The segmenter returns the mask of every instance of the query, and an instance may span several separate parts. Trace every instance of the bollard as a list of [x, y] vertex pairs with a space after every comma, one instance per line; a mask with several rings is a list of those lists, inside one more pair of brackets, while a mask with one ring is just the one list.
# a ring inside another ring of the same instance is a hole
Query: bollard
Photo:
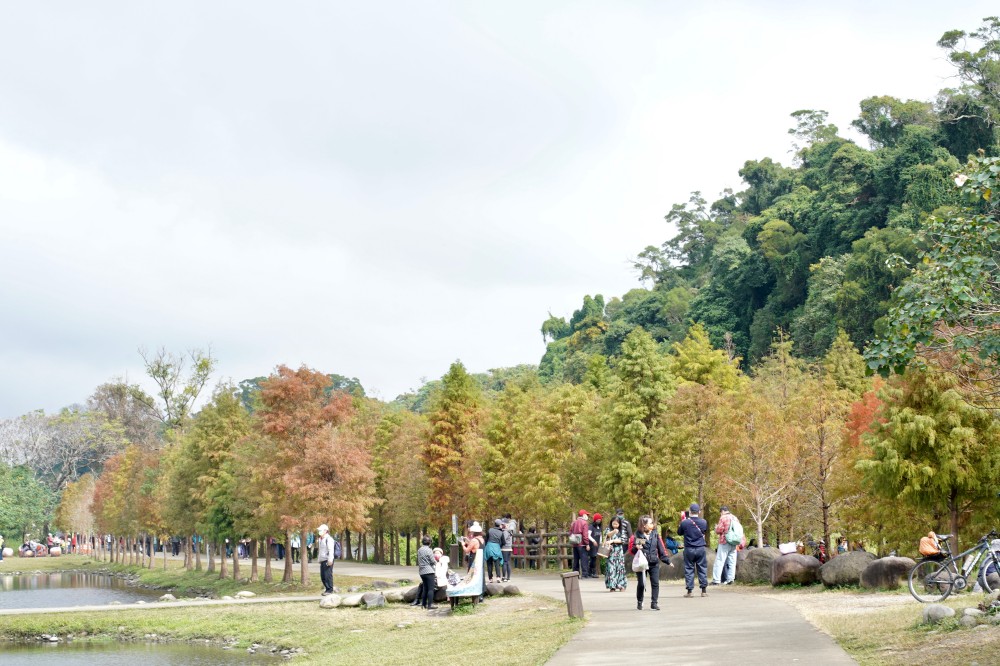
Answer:
[[579, 572], [574, 571], [561, 574], [569, 617], [584, 618], [584, 612], [579, 584]]

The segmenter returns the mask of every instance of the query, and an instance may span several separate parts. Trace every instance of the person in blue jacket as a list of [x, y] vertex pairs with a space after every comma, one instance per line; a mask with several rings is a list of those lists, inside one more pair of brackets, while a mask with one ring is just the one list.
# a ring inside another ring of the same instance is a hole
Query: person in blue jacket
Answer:
[[706, 535], [709, 528], [706, 520], [700, 517], [700, 506], [696, 503], [692, 503], [688, 513], [681, 512], [682, 519], [678, 528], [678, 536], [682, 536], [684, 540], [684, 562], [686, 593], [684, 597], [689, 598], [693, 597], [694, 578], [696, 570], [701, 589], [701, 596], [706, 598], [708, 585], [707, 572]]

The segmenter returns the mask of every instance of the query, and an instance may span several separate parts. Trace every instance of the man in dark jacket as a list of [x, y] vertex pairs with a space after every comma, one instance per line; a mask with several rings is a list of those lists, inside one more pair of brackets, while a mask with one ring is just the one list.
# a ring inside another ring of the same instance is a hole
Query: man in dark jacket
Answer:
[[688, 515], [683, 514], [678, 530], [678, 535], [684, 537], [684, 560], [686, 592], [685, 597], [689, 598], [693, 597], [694, 577], [696, 569], [701, 589], [701, 596], [706, 598], [708, 585], [707, 572], [706, 535], [709, 529], [707, 521], [699, 517], [701, 507], [696, 503], [692, 503]]
[[589, 519], [589, 513], [585, 510], [581, 509], [578, 514], [578, 518], [573, 522], [570, 528], [570, 541], [573, 545], [573, 570], [579, 572], [581, 578], [585, 578], [589, 577], [589, 560], [591, 553], [589, 541], [590, 532]]
[[[659, 565], [662, 561], [666, 566], [671, 566], [668, 553], [661, 537], [656, 533], [653, 519], [647, 515], [641, 517], [639, 521], [639, 528], [629, 543], [629, 553], [634, 556], [637, 552], [642, 551], [648, 563], [648, 569], [645, 573], [648, 574], [651, 591], [651, 609], [659, 611], [658, 601], [659, 587]], [[644, 581], [644, 572], [639, 571], [637, 575], [637, 609], [642, 610], [645, 587]]]
[[593, 521], [590, 527], [590, 542], [591, 548], [590, 555], [589, 578], [598, 578], [597, 572], [598, 562], [599, 558], [597, 554], [603, 537], [602, 520], [602, 515], [596, 512], [593, 517]]

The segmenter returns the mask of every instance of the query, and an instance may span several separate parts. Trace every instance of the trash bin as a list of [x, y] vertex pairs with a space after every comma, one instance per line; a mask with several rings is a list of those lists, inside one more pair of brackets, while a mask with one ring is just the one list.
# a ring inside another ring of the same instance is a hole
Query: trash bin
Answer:
[[569, 617], [584, 618], [584, 612], [579, 585], [579, 572], [574, 571], [561, 574]]

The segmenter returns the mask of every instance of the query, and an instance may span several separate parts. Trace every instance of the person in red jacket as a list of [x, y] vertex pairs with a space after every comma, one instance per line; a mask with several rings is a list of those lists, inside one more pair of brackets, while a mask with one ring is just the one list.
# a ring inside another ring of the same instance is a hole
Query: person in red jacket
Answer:
[[571, 524], [569, 538], [573, 547], [573, 571], [580, 572], [580, 578], [589, 578], [589, 563], [591, 551], [590, 536], [589, 513], [582, 509], [578, 513], [578, 518]]

